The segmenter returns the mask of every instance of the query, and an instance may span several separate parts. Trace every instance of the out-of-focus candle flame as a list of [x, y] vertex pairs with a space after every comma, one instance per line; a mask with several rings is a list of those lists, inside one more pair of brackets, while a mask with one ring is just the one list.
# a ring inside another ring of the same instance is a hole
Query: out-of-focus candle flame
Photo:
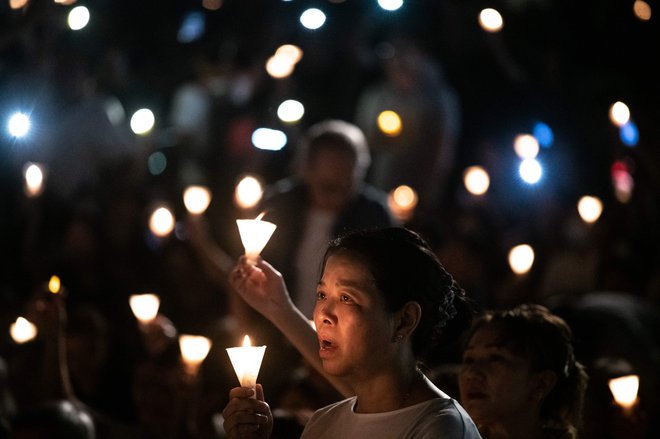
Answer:
[[11, 10], [12, 9], [18, 9], [22, 8], [26, 6], [28, 2], [28, 0], [10, 0], [9, 2]]
[[190, 185], [185, 191], [183, 197], [185, 208], [192, 214], [200, 215], [205, 212], [209, 205], [211, 200], [211, 192], [206, 186]]
[[386, 136], [393, 137], [397, 136], [401, 133], [402, 129], [402, 122], [400, 116], [395, 112], [391, 110], [387, 110], [380, 113], [377, 118], [377, 124], [379, 128]]
[[141, 294], [137, 295], [131, 295], [129, 299], [129, 304], [133, 313], [138, 320], [143, 323], [146, 323], [152, 320], [157, 316], [160, 304], [160, 300], [158, 296], [154, 294]]
[[236, 187], [234, 195], [234, 199], [237, 206], [244, 209], [248, 209], [257, 205], [263, 196], [263, 187], [260, 181], [255, 176], [247, 175], [240, 180]]
[[395, 216], [402, 221], [406, 221], [410, 219], [418, 202], [418, 196], [415, 190], [409, 186], [405, 185], [401, 185], [391, 191], [388, 195], [388, 206]]
[[536, 138], [529, 134], [521, 134], [517, 135], [514, 141], [514, 150], [519, 157], [523, 159], [534, 158], [538, 155], [540, 147], [538, 142]]
[[60, 292], [61, 288], [61, 282], [59, 277], [55, 275], [52, 275], [50, 279], [48, 284], [48, 288], [50, 292], [54, 294], [58, 294]]
[[467, 168], [466, 168], [463, 174], [464, 184], [467, 190], [474, 195], [482, 195], [487, 192], [490, 184], [490, 179], [488, 174], [485, 169], [479, 166], [472, 166]]
[[652, 11], [650, 5], [645, 1], [641, 0], [637, 0], [634, 2], [633, 9], [634, 14], [640, 21], [646, 21], [650, 20], [652, 15]]
[[629, 409], [636, 403], [639, 386], [639, 375], [628, 375], [608, 380], [608, 385], [617, 404], [624, 408]]
[[521, 244], [512, 248], [509, 253], [508, 259], [510, 267], [514, 273], [521, 275], [527, 273], [532, 267], [535, 257], [533, 248], [527, 244]]
[[303, 55], [302, 50], [298, 46], [291, 44], [284, 44], [277, 49], [274, 56], [282, 57], [288, 61], [293, 64], [297, 64], [301, 59]]
[[503, 27], [503, 19], [500, 13], [496, 9], [490, 8], [486, 8], [481, 11], [479, 15], [479, 22], [481, 27], [486, 31], [492, 33], [500, 31]]
[[600, 217], [602, 213], [603, 209], [603, 205], [600, 199], [596, 197], [590, 196], [583, 196], [578, 203], [578, 212], [583, 221], [590, 224], [596, 222]]
[[179, 336], [179, 344], [182, 356], [186, 364], [194, 369], [195, 369], [202, 363], [209, 353], [211, 346], [211, 341], [206, 337], [198, 335], [183, 334]]
[[28, 197], [35, 197], [39, 195], [43, 192], [44, 184], [44, 172], [41, 165], [34, 163], [27, 163], [24, 168], [24, 186], [25, 192]]
[[631, 114], [629, 109], [627, 105], [623, 102], [617, 101], [610, 107], [610, 111], [609, 113], [610, 119], [614, 125], [620, 127], [626, 124], [630, 119]]
[[[242, 387], [246, 387], [255, 388], [259, 371], [263, 358], [265, 352], [266, 346], [251, 346], [250, 338], [246, 335], [243, 340], [243, 346], [240, 347], [226, 348], [228, 354], [238, 379]], [[256, 396], [253, 394], [253, 398]]]
[[20, 344], [25, 343], [35, 338], [37, 334], [37, 330], [36, 326], [29, 321], [23, 317], [18, 317], [15, 322], [10, 325], [10, 336], [15, 342]]
[[159, 237], [164, 237], [170, 234], [174, 228], [175, 222], [174, 217], [172, 213], [168, 208], [164, 207], [158, 207], [152, 214], [149, 221], [149, 225], [151, 232], [155, 235]]

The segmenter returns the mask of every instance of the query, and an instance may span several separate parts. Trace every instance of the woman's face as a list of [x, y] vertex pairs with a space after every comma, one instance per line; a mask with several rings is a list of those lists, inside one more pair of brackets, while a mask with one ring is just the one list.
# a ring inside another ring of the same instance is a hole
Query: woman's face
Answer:
[[487, 325], [475, 331], [464, 353], [459, 378], [459, 386], [461, 403], [478, 425], [501, 422], [510, 417], [520, 416], [531, 409], [535, 410], [540, 401], [533, 398], [539, 374], [532, 372], [530, 360], [513, 352], [507, 347], [501, 344], [499, 331]]
[[358, 378], [363, 375], [369, 376], [393, 364], [392, 357], [395, 351], [392, 341], [395, 326], [393, 315], [386, 311], [382, 297], [375, 285], [371, 273], [361, 264], [354, 259], [343, 255], [332, 255], [327, 260], [322, 277], [317, 288], [317, 300], [314, 312], [314, 321], [317, 329], [320, 348], [319, 353], [325, 371], [331, 375]]

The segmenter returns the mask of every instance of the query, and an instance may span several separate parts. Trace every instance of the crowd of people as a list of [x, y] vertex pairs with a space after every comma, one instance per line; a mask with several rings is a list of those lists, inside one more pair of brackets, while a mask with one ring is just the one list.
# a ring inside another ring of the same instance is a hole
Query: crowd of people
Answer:
[[[343, 91], [356, 89], [352, 108], [327, 114], [310, 102], [310, 118], [286, 127], [289, 143], [279, 154], [252, 148], [250, 136], [295, 84], [265, 77], [260, 60], [224, 47], [218, 59], [197, 52], [170, 95], [168, 121], [144, 138], [132, 135], [118, 105], [132, 95], [124, 54], [113, 47], [92, 62], [54, 41], [39, 54], [27, 52], [11, 70], [0, 69], [0, 103], [19, 93], [41, 103], [34, 115], [47, 114], [34, 137], [0, 150], [1, 215], [0, 320], [4, 329], [22, 315], [36, 326], [36, 339], [23, 344], [10, 339], [8, 329], [0, 340], [0, 438], [320, 438], [327, 437], [586, 438], [650, 438], [660, 436], [660, 310], [658, 255], [642, 255], [657, 239], [653, 190], [641, 181], [629, 204], [611, 203], [600, 221], [590, 226], [579, 219], [572, 199], [551, 190], [511, 197], [500, 185], [481, 198], [467, 194], [460, 181], [462, 165], [476, 157], [496, 173], [505, 168], [492, 145], [485, 141], [473, 157], [461, 152], [461, 104], [439, 61], [408, 39], [398, 38], [379, 46], [375, 78], [364, 86], [356, 77]], [[255, 389], [239, 387], [225, 348], [238, 345], [246, 333], [267, 348]], [[260, 211], [278, 227], [255, 264], [244, 259], [235, 218], [254, 218]], [[178, 341], [180, 334], [203, 334], [213, 342], [200, 370], [186, 368]], [[245, 210], [233, 202], [235, 182], [246, 172], [262, 176], [265, 194], [256, 206]], [[528, 275], [515, 275], [506, 264], [506, 251], [524, 237], [535, 246], [537, 259]], [[168, 201], [178, 221], [169, 237], [156, 237], [146, 226], [153, 205]], [[211, 188], [212, 202], [204, 215], [187, 214], [180, 195], [188, 184], [203, 184]], [[420, 201], [412, 216], [399, 217], [388, 203], [389, 191], [401, 183], [415, 188]], [[131, 315], [128, 296], [147, 291], [161, 296], [159, 314], [146, 323]], [[608, 386], [609, 380], [626, 375], [639, 377], [639, 396], [629, 405], [618, 404]], [[21, 173], [27, 161], [45, 164], [44, 192], [34, 198], [24, 194]], [[405, 129], [399, 137], [385, 135], [376, 125], [377, 115], [392, 107], [399, 109]], [[63, 280], [61, 294], [51, 294], [46, 283], [53, 273]], [[51, 33], [25, 32], [26, 38], [46, 38]]]

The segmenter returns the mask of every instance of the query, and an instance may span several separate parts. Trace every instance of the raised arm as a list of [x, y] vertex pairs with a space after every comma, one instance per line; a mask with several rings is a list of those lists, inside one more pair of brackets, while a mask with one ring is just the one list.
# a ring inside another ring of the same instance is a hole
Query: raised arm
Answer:
[[335, 377], [329, 376], [324, 372], [320, 358], [318, 354], [319, 348], [316, 332], [307, 319], [297, 308], [291, 300], [282, 275], [268, 263], [260, 258], [255, 266], [249, 264], [243, 255], [230, 274], [230, 282], [234, 290], [253, 308], [273, 323], [313, 367], [320, 373], [343, 395], [347, 397], [354, 395], [352, 389], [343, 381]]

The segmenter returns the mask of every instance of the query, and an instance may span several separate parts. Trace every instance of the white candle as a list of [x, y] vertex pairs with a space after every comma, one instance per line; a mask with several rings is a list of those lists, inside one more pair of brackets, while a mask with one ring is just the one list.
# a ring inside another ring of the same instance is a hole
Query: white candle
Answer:
[[[228, 354], [235, 372], [240, 383], [241, 387], [248, 387], [254, 389], [256, 388], [257, 378], [263, 358], [265, 352], [266, 346], [251, 346], [250, 338], [246, 335], [243, 342], [243, 346], [239, 347], [225, 348]], [[251, 397], [256, 398], [256, 393]]]
[[240, 219], [236, 220], [241, 238], [248, 261], [253, 264], [256, 263], [257, 258], [270, 239], [277, 226], [274, 224], [260, 219], [264, 216], [264, 212], [255, 219]]
[[207, 356], [211, 347], [211, 341], [207, 337], [195, 335], [183, 334], [179, 336], [179, 343], [181, 354], [188, 371], [195, 375], [201, 364]]
[[628, 375], [608, 380], [609, 387], [617, 404], [625, 410], [631, 410], [637, 401], [637, 397], [639, 386], [639, 376], [635, 375]]
[[140, 295], [130, 295], [129, 302], [130, 306], [136, 318], [142, 323], [146, 323], [152, 320], [157, 316], [160, 304], [160, 300], [158, 296], [154, 294], [142, 294]]
[[12, 338], [16, 343], [21, 344], [25, 343], [35, 338], [37, 334], [37, 329], [35, 325], [23, 317], [18, 317], [15, 322], [10, 325], [10, 334]]

